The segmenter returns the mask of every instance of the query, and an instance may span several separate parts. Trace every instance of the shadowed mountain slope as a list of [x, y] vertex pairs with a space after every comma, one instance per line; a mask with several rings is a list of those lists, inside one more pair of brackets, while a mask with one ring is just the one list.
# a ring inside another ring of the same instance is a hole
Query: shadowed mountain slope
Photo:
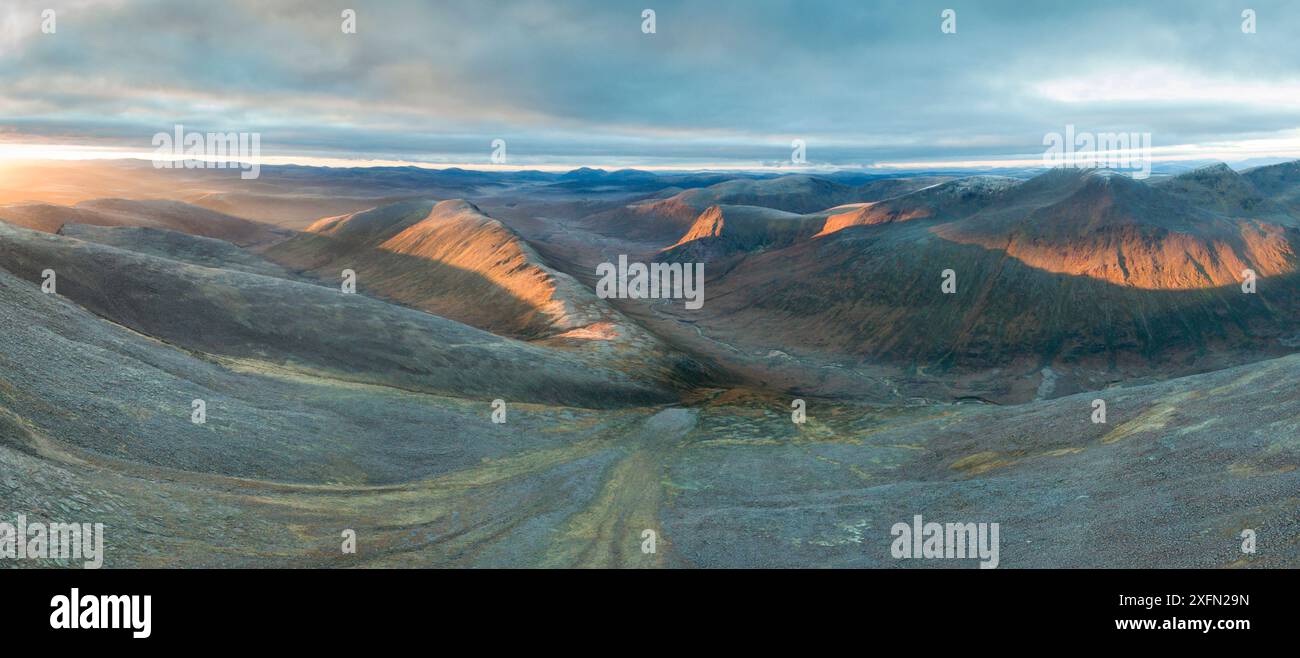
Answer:
[[1300, 160], [1254, 168], [1242, 172], [1241, 176], [1272, 201], [1286, 208], [1293, 216], [1300, 217]]
[[1295, 220], [1284, 206], [1271, 199], [1257, 188], [1252, 182], [1223, 163], [1200, 168], [1174, 177], [1157, 181], [1154, 186], [1166, 192], [1182, 197], [1194, 206], [1230, 217], [1262, 219], [1295, 226]]
[[975, 176], [952, 181], [932, 184], [924, 188], [878, 202], [830, 214], [820, 232], [824, 235], [852, 226], [899, 222], [917, 219], [938, 219], [968, 215], [996, 202], [1003, 197], [1004, 193], [1019, 183], [1016, 179], [994, 176]]
[[774, 178], [753, 180], [743, 179], [729, 181], [704, 188], [688, 190], [677, 194], [674, 198], [693, 208], [701, 209], [717, 205], [735, 205], [758, 206], [800, 214], [814, 212], [835, 206], [864, 200], [856, 188], [813, 176], [791, 175]]
[[291, 278], [288, 272], [281, 267], [229, 242], [162, 229], [143, 227], [109, 227], [74, 224], [64, 224], [57, 234], [82, 240], [207, 267], [217, 267], [283, 278]]
[[41, 231], [56, 233], [67, 223], [97, 226], [123, 226], [165, 229], [205, 237], [220, 239], [242, 246], [262, 245], [289, 237], [289, 232], [272, 226], [213, 211], [205, 208], [175, 201], [152, 200], [98, 199], [81, 202], [71, 207], [48, 204], [25, 204], [0, 207], [0, 220]]
[[767, 248], [779, 248], [812, 236], [824, 223], [826, 214], [802, 215], [761, 207], [760, 206], [712, 206], [702, 212], [687, 232], [674, 244], [664, 249], [658, 258], [674, 261], [711, 261], [725, 258], [730, 255]]

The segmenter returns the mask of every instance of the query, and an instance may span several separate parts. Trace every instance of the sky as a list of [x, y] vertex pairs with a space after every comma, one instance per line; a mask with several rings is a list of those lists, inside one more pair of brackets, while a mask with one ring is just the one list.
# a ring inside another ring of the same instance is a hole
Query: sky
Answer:
[[[506, 168], [791, 169], [792, 140], [803, 140], [810, 168], [906, 168], [1023, 165], [1041, 161], [1045, 134], [1076, 131], [1150, 133], [1156, 160], [1300, 159], [1300, 4], [1282, 1], [1056, 2], [809, 0], [567, 0], [506, 2], [489, 0], [229, 0], [221, 2], [133, 0], [6, 0], [0, 6], [0, 158], [150, 157], [153, 136], [180, 124], [191, 131], [259, 133], [264, 162], [453, 165], [492, 168], [493, 140], [505, 140]], [[356, 10], [356, 34], [342, 31], [344, 8]], [[1255, 10], [1256, 33], [1242, 33], [1244, 8]], [[941, 31], [945, 9], [956, 12], [956, 33]], [[655, 33], [643, 33], [643, 9], [655, 10]], [[44, 9], [55, 11], [54, 33], [42, 32]]]

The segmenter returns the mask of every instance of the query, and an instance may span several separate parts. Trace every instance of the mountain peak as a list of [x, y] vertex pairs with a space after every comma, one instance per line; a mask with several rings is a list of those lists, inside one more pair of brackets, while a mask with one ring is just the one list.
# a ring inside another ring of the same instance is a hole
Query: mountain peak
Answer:
[[1186, 172], [1175, 177], [1177, 179], [1196, 181], [1219, 179], [1237, 179], [1241, 177], [1237, 172], [1225, 163], [1220, 162], [1200, 167], [1188, 172]]
[[1267, 198], [1255, 183], [1222, 162], [1196, 169], [1173, 178], [1160, 181], [1155, 187], [1183, 198], [1195, 206], [1233, 217], [1252, 217], [1267, 216], [1289, 223], [1285, 218], [1285, 210]]
[[462, 199], [448, 199], [437, 202], [431, 210], [438, 212], [471, 212], [479, 214], [484, 214], [482, 210], [472, 202]]

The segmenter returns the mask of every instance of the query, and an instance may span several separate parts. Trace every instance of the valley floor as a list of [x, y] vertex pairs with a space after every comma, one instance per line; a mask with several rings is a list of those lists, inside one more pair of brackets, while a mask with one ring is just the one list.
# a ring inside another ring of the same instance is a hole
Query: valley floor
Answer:
[[[150, 455], [89, 449], [40, 428], [45, 423], [13, 398], [7, 379], [0, 421], [0, 489], [7, 510], [25, 510], [31, 520], [104, 522], [107, 567], [349, 567], [504, 566], [573, 567], [850, 567], [975, 566], [970, 560], [899, 560], [890, 555], [891, 527], [919, 515], [932, 522], [999, 523], [1001, 531], [1000, 567], [1282, 567], [1300, 565], [1300, 472], [1296, 471], [1300, 406], [1293, 383], [1300, 356], [1118, 392], [1108, 397], [1108, 423], [1091, 423], [1091, 396], [1076, 396], [1012, 407], [945, 405], [906, 408], [845, 406], [808, 400], [807, 423], [794, 424], [780, 399], [726, 390], [695, 406], [599, 411], [524, 405], [512, 406], [505, 426], [490, 423], [490, 405], [334, 382], [263, 381], [265, 388], [348, 423], [337, 442], [302, 433], [263, 431], [266, 477], [232, 473], [230, 465], [167, 467], [167, 444], [149, 446]], [[1256, 530], [1260, 550], [1242, 554], [1240, 533]], [[358, 553], [343, 554], [341, 532], [356, 530]], [[642, 552], [644, 530], [656, 532], [656, 552]], [[227, 437], [215, 427], [208, 440], [215, 451]], [[399, 462], [417, 476], [394, 478]], [[135, 385], [119, 382], [129, 398]]]

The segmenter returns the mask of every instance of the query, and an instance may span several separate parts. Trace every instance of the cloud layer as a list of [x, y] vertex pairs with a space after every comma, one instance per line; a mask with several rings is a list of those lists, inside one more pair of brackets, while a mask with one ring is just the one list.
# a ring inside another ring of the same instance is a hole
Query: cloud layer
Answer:
[[[965, 161], [1038, 156], [1044, 134], [1074, 123], [1080, 130], [1152, 132], [1154, 144], [1170, 153], [1266, 155], [1300, 147], [1300, 9], [1282, 2], [1250, 3], [1257, 13], [1257, 34], [1242, 34], [1241, 3], [1115, 2], [1100, 3], [783, 1], [566, 0], [545, 2], [346, 0], [334, 4], [311, 0], [196, 2], [23, 0], [0, 7], [0, 141], [122, 147], [148, 152], [152, 135], [179, 123], [202, 131], [259, 131], [268, 154], [375, 158], [471, 164], [488, 162], [493, 138], [506, 139], [511, 160], [523, 166], [544, 164], [749, 166], [789, 161], [791, 139], [806, 139], [810, 163], [842, 166], [929, 160]], [[343, 7], [357, 10], [357, 34], [341, 32]], [[957, 34], [939, 31], [944, 8], [957, 12]], [[656, 34], [642, 34], [642, 9], [656, 10]], [[56, 10], [56, 33], [41, 33], [42, 9]]]

